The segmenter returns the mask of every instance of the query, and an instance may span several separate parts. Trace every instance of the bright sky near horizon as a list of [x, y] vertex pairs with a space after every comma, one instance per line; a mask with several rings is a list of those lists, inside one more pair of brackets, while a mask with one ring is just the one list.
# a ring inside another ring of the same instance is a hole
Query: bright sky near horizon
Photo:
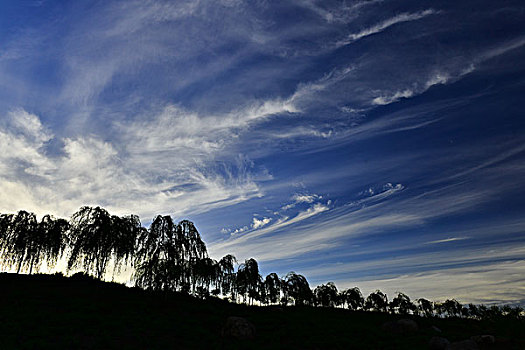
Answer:
[[263, 273], [296, 271], [306, 276], [311, 285], [333, 281], [341, 288], [358, 286], [366, 293], [378, 288], [390, 295], [397, 291], [438, 300], [453, 297], [463, 302], [501, 302], [525, 304], [525, 118], [522, 107], [525, 90], [525, 6], [523, 1], [330, 0], [244, 1], [169, 1], [155, 0], [97, 1], [5, 0], [0, 3], [0, 213], [25, 210], [67, 218], [82, 205], [101, 205], [113, 214], [138, 214], [146, 226], [156, 214], [171, 214], [177, 221], [185, 218], [194, 221], [215, 259], [231, 252], [240, 259], [256, 257]]

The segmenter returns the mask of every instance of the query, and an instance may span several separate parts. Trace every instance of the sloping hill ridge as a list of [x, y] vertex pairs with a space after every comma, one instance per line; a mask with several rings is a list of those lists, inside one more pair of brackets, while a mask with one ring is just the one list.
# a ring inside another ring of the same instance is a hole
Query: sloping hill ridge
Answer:
[[[513, 320], [497, 322], [456, 319], [425, 318], [408, 316], [418, 324], [418, 331], [397, 333], [385, 330], [384, 323], [399, 320], [403, 316], [369, 312], [354, 312], [342, 309], [299, 307], [263, 307], [232, 304], [218, 299], [201, 300], [178, 293], [155, 293], [84, 277], [65, 277], [58, 275], [21, 275], [2, 273], [0, 277], [0, 295], [2, 302], [0, 309], [0, 349], [358, 349], [427, 349], [431, 338], [435, 336], [444, 337], [452, 342], [468, 339], [472, 336], [489, 334], [495, 337], [496, 343], [479, 346], [488, 349], [525, 349], [524, 322]], [[247, 319], [255, 326], [256, 334], [253, 339], [239, 339], [223, 336], [221, 332], [229, 316], [238, 316]]]

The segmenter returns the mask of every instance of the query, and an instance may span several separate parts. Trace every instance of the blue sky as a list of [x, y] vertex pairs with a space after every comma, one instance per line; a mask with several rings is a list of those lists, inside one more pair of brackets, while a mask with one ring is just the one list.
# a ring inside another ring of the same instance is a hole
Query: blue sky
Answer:
[[525, 302], [525, 186], [525, 121], [522, 107], [525, 88], [525, 6], [522, 1], [238, 1], [12, 1], [0, 3], [0, 213], [22, 209], [68, 217], [82, 205], [100, 205], [117, 214], [137, 213], [147, 226], [155, 214], [170, 214], [177, 220], [187, 218], [195, 222], [215, 259], [231, 252], [241, 260], [251, 257], [258, 259], [263, 273], [296, 271], [305, 275], [313, 286], [332, 280], [341, 288], [358, 286], [366, 293], [378, 288], [390, 295], [401, 290], [413, 297], [440, 299], [454, 297], [464, 302]]

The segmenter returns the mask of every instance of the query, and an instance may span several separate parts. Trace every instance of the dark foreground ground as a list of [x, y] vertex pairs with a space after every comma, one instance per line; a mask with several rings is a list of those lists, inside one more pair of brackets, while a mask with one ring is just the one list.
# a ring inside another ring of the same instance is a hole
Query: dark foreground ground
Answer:
[[[452, 342], [467, 339], [473, 336], [487, 334], [495, 336], [496, 343], [481, 348], [494, 349], [525, 349], [525, 323], [521, 321], [482, 322], [459, 319], [430, 319], [411, 317], [419, 325], [419, 330], [402, 334], [397, 334], [383, 331], [383, 323], [401, 318], [401, 316], [367, 312], [355, 312], [339, 309], [286, 307], [282, 309], [273, 307], [251, 307], [230, 304], [219, 300], [200, 301], [184, 295], [151, 293], [110, 283], [45, 275], [28, 276], [0, 273], [0, 349], [353, 349], [428, 349], [429, 340], [434, 336], [444, 337]], [[248, 340], [238, 340], [221, 336], [221, 330], [229, 316], [240, 316], [250, 321], [256, 328], [256, 337]], [[439, 327], [441, 334], [431, 327]]]

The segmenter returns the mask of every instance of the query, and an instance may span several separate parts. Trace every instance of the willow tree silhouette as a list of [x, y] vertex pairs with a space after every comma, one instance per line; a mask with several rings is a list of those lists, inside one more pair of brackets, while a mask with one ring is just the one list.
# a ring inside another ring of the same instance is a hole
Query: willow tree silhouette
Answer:
[[339, 294], [337, 288], [333, 282], [329, 282], [326, 284], [320, 285], [315, 288], [313, 292], [315, 302], [315, 305], [320, 305], [326, 307], [335, 307], [339, 302]]
[[3, 265], [9, 268], [16, 266], [17, 273], [23, 270], [29, 269], [28, 273], [32, 275], [34, 267], [38, 270], [42, 262], [46, 261], [48, 267], [53, 267], [56, 262], [62, 255], [67, 244], [66, 233], [70, 224], [64, 219], [56, 219], [49, 215], [45, 215], [40, 222], [37, 222], [35, 214], [21, 210], [16, 215], [10, 214], [4, 214], [0, 215], [0, 251], [2, 255]]
[[307, 280], [303, 275], [297, 274], [292, 271], [287, 274], [283, 282], [283, 286], [284, 296], [286, 302], [291, 299], [295, 305], [307, 305], [311, 304], [312, 299], [313, 295], [312, 291]]
[[122, 265], [124, 264], [132, 263], [134, 259], [138, 239], [146, 229], [141, 224], [139, 217], [136, 215], [132, 215], [120, 217], [113, 215], [111, 217], [111, 225], [114, 237], [113, 256], [114, 272], [119, 272]]
[[219, 278], [219, 282], [222, 294], [226, 296], [228, 293], [233, 301], [235, 292], [234, 293], [236, 277], [235, 270], [235, 264], [238, 260], [232, 255], [227, 253], [218, 263], [220, 271]]
[[182, 242], [182, 255], [184, 259], [183, 270], [184, 274], [183, 275], [186, 279], [185, 283], [191, 283], [193, 295], [195, 293], [195, 289], [200, 278], [199, 272], [196, 268], [198, 265], [200, 260], [208, 258], [207, 249], [198, 231], [192, 222], [187, 220], [180, 221], [176, 227], [177, 242]]
[[68, 238], [66, 234], [69, 229], [69, 222], [63, 219], [56, 219], [49, 215], [45, 215], [39, 223], [35, 232], [34, 231], [35, 236], [33, 240], [36, 243], [33, 250], [30, 263], [29, 274], [31, 274], [34, 266], [39, 268], [42, 261], [46, 261], [48, 267], [54, 267], [57, 261], [62, 255], [67, 245]]
[[341, 296], [342, 302], [347, 304], [349, 309], [353, 310], [357, 310], [364, 307], [364, 298], [359, 288], [358, 287], [354, 287], [354, 288], [347, 289], [341, 292]]
[[279, 300], [279, 298], [281, 290], [281, 281], [277, 274], [275, 273], [271, 273], [266, 276], [264, 283], [264, 287], [266, 292], [267, 300], [269, 302], [273, 304], [277, 303]]
[[142, 232], [140, 221], [137, 216], [121, 217], [110, 215], [105, 209], [98, 207], [92, 207], [84, 206], [74, 213], [71, 219], [70, 230], [70, 246], [71, 250], [68, 262], [68, 270], [80, 266], [87, 272], [95, 273], [96, 277], [100, 279], [104, 276], [109, 262], [112, 258], [117, 268], [123, 261], [125, 262], [134, 255], [137, 236]]
[[418, 305], [418, 309], [424, 316], [429, 317], [433, 316], [434, 310], [434, 306], [432, 302], [428, 300], [423, 298], [419, 298], [418, 300], [417, 298]]
[[195, 294], [197, 284], [209, 286], [217, 278], [216, 267], [216, 262], [208, 258], [206, 247], [193, 223], [185, 220], [175, 225], [170, 216], [159, 216], [154, 219], [149, 230], [144, 230], [139, 237], [138, 249], [135, 260], [135, 271], [134, 279], [137, 285], [143, 288], [157, 290], [178, 290], [187, 292], [191, 291]]
[[5, 217], [4, 220], [8, 225], [4, 234], [2, 247], [3, 263], [9, 268], [16, 266], [17, 273], [20, 273], [23, 267], [30, 265], [34, 254], [37, 248], [38, 241], [36, 240], [37, 222], [35, 214], [22, 210], [15, 215], [10, 217]]
[[208, 257], [206, 257], [201, 259], [197, 259], [193, 266], [193, 273], [196, 285], [198, 286], [196, 290], [198, 295], [202, 298], [206, 298], [209, 294], [210, 289], [210, 285], [215, 284], [219, 279], [220, 268], [219, 267], [218, 262]]
[[365, 302], [364, 308], [367, 310], [370, 310], [386, 312], [388, 304], [388, 300], [386, 294], [385, 294], [379, 290], [375, 290], [377, 291], [371, 293], [367, 298]]
[[401, 292], [398, 292], [398, 294], [392, 300], [389, 304], [390, 311], [393, 313], [397, 313], [406, 315], [410, 312], [414, 313], [417, 309], [416, 305], [413, 304], [410, 299], [409, 296]]
[[13, 223], [14, 214], [0, 214], [0, 252], [2, 256], [2, 266], [10, 267], [10, 261], [8, 260], [9, 250], [11, 249], [9, 246], [9, 231], [12, 221]]
[[254, 300], [259, 300], [259, 295], [261, 283], [261, 277], [259, 273], [259, 269], [258, 264], [256, 260], [252, 258], [249, 259], [245, 260], [245, 262], [239, 266], [237, 273], [236, 286], [237, 292], [243, 296], [244, 300], [249, 300], [250, 304], [252, 304]]
[[177, 236], [175, 230], [173, 221], [170, 216], [162, 216], [158, 215], [153, 221], [148, 230], [143, 231], [139, 238], [138, 250], [136, 254], [135, 263], [135, 273], [134, 278], [137, 286], [147, 289], [158, 290], [174, 290], [182, 284], [183, 278], [183, 271], [182, 238]]
[[7, 232], [12, 221], [14, 216], [13, 214], [0, 214], [0, 250], [6, 243], [7, 245]]
[[439, 306], [438, 306], [441, 311], [441, 313], [446, 312], [449, 317], [451, 316], [454, 317], [459, 317], [461, 314], [462, 305], [456, 300], [454, 299], [448, 299], [444, 302], [439, 304]]

